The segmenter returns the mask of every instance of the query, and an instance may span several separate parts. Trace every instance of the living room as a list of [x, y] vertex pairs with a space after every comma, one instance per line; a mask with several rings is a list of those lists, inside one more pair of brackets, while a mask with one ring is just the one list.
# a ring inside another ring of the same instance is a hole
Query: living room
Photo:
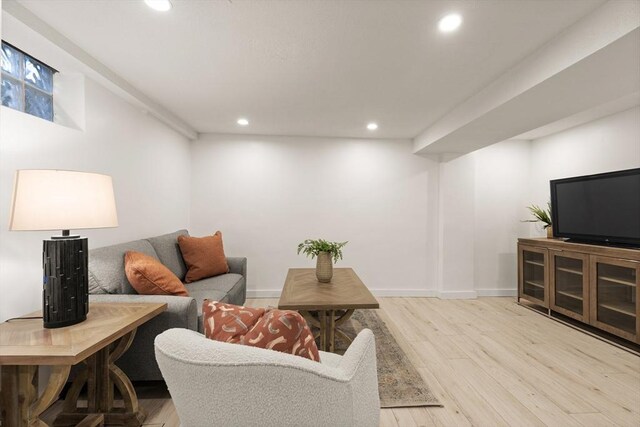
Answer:
[[[359, 310], [343, 323], [372, 329], [377, 349], [393, 347], [407, 368], [400, 382], [419, 381], [429, 399], [423, 401], [385, 380], [379, 353], [375, 413], [365, 420], [334, 423], [348, 425], [474, 425], [637, 425], [640, 421], [640, 361], [636, 338], [551, 313], [548, 299], [521, 302], [518, 239], [546, 238], [545, 223], [531, 221], [530, 206], [548, 206], [551, 180], [640, 169], [640, 2], [636, 0], [340, 1], [158, 1], [2, 0], [3, 98], [0, 121], [0, 323], [43, 309], [43, 242], [60, 231], [18, 231], [14, 224], [17, 170], [54, 170], [87, 172], [111, 177], [117, 227], [70, 229], [88, 239], [90, 275], [107, 248], [186, 230], [193, 238], [222, 233], [229, 272], [243, 277], [241, 306], [284, 308], [285, 284], [295, 280], [295, 269], [315, 269], [316, 261], [297, 250], [307, 238], [345, 243], [333, 268], [335, 282], [348, 267], [380, 308]], [[4, 47], [52, 70], [51, 117], [25, 112], [27, 102], [5, 107], [5, 81], [20, 80], [5, 67]], [[171, 381], [142, 382], [124, 367], [147, 414], [140, 423], [155, 425], [199, 425], [185, 419], [191, 411], [181, 408]], [[320, 314], [305, 317], [317, 339], [321, 362], [331, 340]], [[70, 388], [65, 379], [41, 418], [53, 423]], [[118, 295], [93, 295], [91, 282], [87, 321], [47, 331], [61, 331], [90, 323], [92, 308]], [[223, 397], [213, 396], [211, 414], [240, 423], [240, 416], [222, 407]], [[638, 250], [631, 242], [608, 255], [637, 264]], [[257, 411], [262, 399], [244, 397], [246, 412]], [[299, 425], [327, 425], [329, 417], [300, 420]], [[202, 298], [189, 307], [204, 323]], [[588, 248], [576, 246], [588, 271]], [[155, 368], [152, 336], [145, 351]], [[40, 373], [40, 389], [49, 383], [45, 367]], [[267, 412], [261, 415], [264, 426], [276, 424]], [[0, 328], [0, 350], [10, 341]], [[322, 404], [307, 413], [322, 414]], [[42, 329], [43, 319], [28, 320]], [[200, 296], [188, 282], [188, 293]], [[220, 294], [201, 295], [215, 301]], [[384, 403], [387, 394], [398, 402]]]

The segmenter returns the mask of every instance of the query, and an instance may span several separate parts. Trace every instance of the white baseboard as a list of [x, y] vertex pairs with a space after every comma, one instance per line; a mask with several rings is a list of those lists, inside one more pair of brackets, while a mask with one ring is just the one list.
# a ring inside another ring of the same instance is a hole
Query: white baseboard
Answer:
[[[375, 296], [382, 297], [436, 297], [442, 299], [474, 299], [478, 297], [505, 296], [516, 296], [518, 290], [512, 289], [481, 289], [473, 291], [449, 291], [439, 292], [435, 290], [401, 289], [370, 289]], [[247, 290], [247, 298], [257, 299], [262, 298], [279, 298], [281, 294], [281, 289], [272, 289], [268, 290]]]
[[479, 289], [475, 291], [479, 297], [511, 297], [511, 296], [515, 297], [517, 294], [517, 289]]
[[475, 299], [478, 295], [476, 291], [441, 291], [436, 295], [441, 299]]
[[281, 294], [282, 290], [281, 289], [277, 289], [275, 290], [247, 290], [247, 298], [257, 299], [260, 298], [279, 298]]
[[375, 296], [382, 297], [437, 297], [437, 291], [435, 290], [405, 289], [398, 290], [394, 289], [371, 289], [371, 291]]
[[[372, 294], [379, 297], [437, 297], [438, 295], [437, 291], [433, 290], [405, 289], [371, 289]], [[247, 298], [279, 298], [282, 290], [273, 290], [247, 290]]]

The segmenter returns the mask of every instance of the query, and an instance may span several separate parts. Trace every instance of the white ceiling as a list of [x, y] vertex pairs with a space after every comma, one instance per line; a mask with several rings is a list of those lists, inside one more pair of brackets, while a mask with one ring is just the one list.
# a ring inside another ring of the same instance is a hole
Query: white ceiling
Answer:
[[[141, 91], [184, 120], [199, 132], [358, 137], [411, 138], [604, 2], [600, 0], [370, 1], [240, 1], [172, 0], [174, 8], [165, 14], [149, 9], [142, 0], [115, 1], [111, 0], [20, 0], [21, 4]], [[436, 30], [439, 18], [452, 11], [460, 13], [465, 21], [458, 32], [443, 35]], [[381, 127], [374, 133], [365, 129], [367, 121], [377, 121]], [[238, 127], [236, 119], [241, 116], [250, 119], [249, 127]]]

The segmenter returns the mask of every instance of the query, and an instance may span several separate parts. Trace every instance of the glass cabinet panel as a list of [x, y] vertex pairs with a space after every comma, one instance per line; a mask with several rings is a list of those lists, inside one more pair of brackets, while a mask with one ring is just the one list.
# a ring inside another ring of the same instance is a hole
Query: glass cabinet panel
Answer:
[[584, 260], [557, 255], [554, 258], [554, 286], [555, 291], [554, 296], [555, 306], [569, 311], [582, 316], [584, 315]]
[[596, 291], [596, 313], [597, 321], [636, 336], [637, 296], [637, 285], [636, 268], [597, 262], [596, 265], [596, 277], [595, 281]]
[[525, 250], [523, 250], [522, 255], [523, 262], [522, 269], [522, 277], [523, 281], [522, 286], [522, 290], [523, 294], [534, 298], [541, 301], [545, 301], [545, 263], [544, 254], [542, 253]]

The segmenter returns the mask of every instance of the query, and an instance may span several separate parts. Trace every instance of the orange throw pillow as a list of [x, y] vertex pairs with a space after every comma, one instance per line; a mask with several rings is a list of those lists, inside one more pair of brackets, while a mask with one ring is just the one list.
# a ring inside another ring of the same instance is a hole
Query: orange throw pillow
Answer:
[[188, 292], [182, 282], [166, 267], [156, 259], [143, 253], [132, 251], [128, 251], [125, 255], [125, 272], [128, 279], [132, 286], [139, 294], [148, 295], [173, 295], [188, 296]]
[[203, 304], [203, 315], [204, 333], [207, 338], [230, 343], [235, 343], [279, 351], [307, 358], [316, 361], [320, 361], [319, 354], [313, 335], [303, 316], [296, 312], [273, 309], [266, 311], [262, 308], [252, 308], [213, 301], [205, 300]]
[[295, 311], [272, 309], [266, 313], [240, 341], [241, 344], [275, 350], [307, 358], [314, 361], [320, 361], [319, 352], [312, 333], [302, 315]]
[[205, 299], [203, 305], [203, 313], [204, 335], [208, 338], [225, 342], [238, 343], [243, 335], [246, 334], [265, 313], [265, 308], [252, 308], [213, 301]]
[[186, 284], [202, 279], [228, 273], [229, 269], [223, 247], [222, 236], [222, 232], [218, 231], [212, 236], [208, 236], [199, 238], [184, 235], [178, 236], [178, 242], [183, 258], [188, 269], [185, 279]]

